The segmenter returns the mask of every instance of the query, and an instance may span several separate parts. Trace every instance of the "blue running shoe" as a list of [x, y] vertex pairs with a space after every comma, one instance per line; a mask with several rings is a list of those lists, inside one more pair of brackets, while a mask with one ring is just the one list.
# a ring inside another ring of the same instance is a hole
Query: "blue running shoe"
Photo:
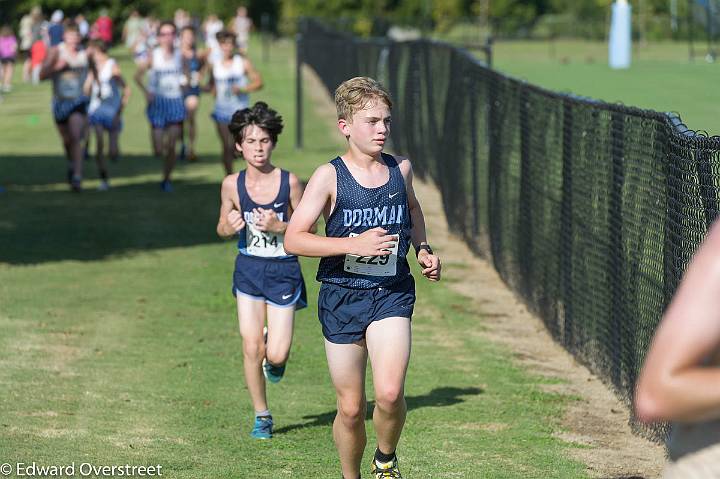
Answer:
[[164, 192], [169, 193], [173, 191], [172, 183], [168, 180], [163, 180], [160, 185], [161, 190]]
[[278, 366], [272, 364], [265, 359], [263, 361], [263, 372], [265, 376], [269, 381], [273, 383], [277, 383], [283, 378], [286, 367], [285, 363], [284, 365]]
[[268, 439], [272, 438], [273, 427], [273, 423], [272, 416], [260, 416], [255, 418], [254, 427], [251, 433], [251, 437], [258, 439]]

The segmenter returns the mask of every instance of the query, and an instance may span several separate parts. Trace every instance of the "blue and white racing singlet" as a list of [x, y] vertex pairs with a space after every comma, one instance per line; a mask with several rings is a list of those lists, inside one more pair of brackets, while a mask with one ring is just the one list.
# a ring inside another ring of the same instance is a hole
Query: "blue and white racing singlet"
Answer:
[[281, 178], [279, 191], [276, 197], [272, 202], [265, 204], [258, 204], [250, 197], [245, 186], [246, 170], [239, 172], [237, 183], [238, 195], [242, 212], [246, 225], [239, 233], [238, 248], [241, 255], [280, 260], [297, 260], [296, 256], [287, 254], [284, 249], [284, 233], [265, 232], [261, 231], [254, 226], [255, 220], [252, 209], [259, 208], [275, 211], [280, 221], [287, 222], [290, 197], [289, 172], [281, 169]]
[[165, 54], [162, 48], [158, 47], [152, 51], [152, 66], [150, 72], [149, 90], [158, 97], [169, 98], [182, 98], [182, 83], [184, 76], [182, 69], [182, 60], [180, 51], [176, 49], [171, 58], [166, 58]]
[[61, 43], [57, 46], [59, 58], [65, 60], [67, 66], [62, 70], [54, 73], [52, 78], [53, 82], [53, 98], [57, 101], [74, 101], [84, 98], [83, 87], [88, 71], [88, 60], [86, 52], [82, 50], [77, 51], [72, 57], [65, 43]]
[[234, 113], [237, 111], [248, 107], [249, 103], [248, 95], [244, 93], [237, 93], [233, 92], [233, 86], [243, 87], [247, 85], [248, 81], [245, 71], [243, 58], [239, 55], [234, 55], [231, 65], [225, 66], [223, 59], [213, 64], [213, 80], [215, 85], [216, 97], [214, 109], [211, 115], [218, 123], [229, 124]]
[[389, 234], [398, 236], [398, 240], [390, 255], [369, 257], [352, 255], [325, 257], [321, 259], [316, 280], [350, 288], [365, 289], [386, 287], [404, 280], [411, 274], [406, 257], [409, 249], [412, 224], [410, 217], [405, 183], [397, 162], [394, 157], [388, 154], [381, 154], [389, 170], [389, 181], [378, 188], [365, 188], [357, 182], [341, 158], [337, 157], [330, 162], [336, 170], [337, 182], [336, 204], [326, 223], [326, 237], [343, 237], [354, 236], [376, 227], [383, 227]]

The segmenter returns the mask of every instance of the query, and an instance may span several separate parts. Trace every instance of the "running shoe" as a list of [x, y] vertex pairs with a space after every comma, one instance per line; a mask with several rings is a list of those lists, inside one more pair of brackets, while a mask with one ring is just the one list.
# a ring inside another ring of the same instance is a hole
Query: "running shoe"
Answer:
[[260, 416], [255, 418], [254, 426], [251, 435], [253, 438], [260, 439], [269, 439], [272, 437], [273, 429], [273, 423], [272, 416]]
[[378, 463], [373, 457], [372, 463], [372, 467], [371, 472], [373, 479], [384, 479], [389, 478], [398, 479], [402, 479], [402, 477], [399, 470], [397, 456], [392, 461], [385, 463]]
[[[286, 365], [276, 366], [268, 362], [266, 358], [264, 358], [262, 363], [264, 376], [272, 383], [277, 383], [281, 380], [284, 375]], [[266, 325], [263, 329], [263, 336], [266, 347], [267, 343], [268, 330]]]
[[263, 372], [265, 376], [270, 382], [274, 383], [278, 383], [283, 377], [285, 372], [286, 366], [285, 364], [278, 366], [274, 365], [267, 361], [267, 359], [263, 359]]
[[82, 184], [82, 180], [80, 177], [74, 176], [73, 176], [71, 180], [71, 185], [70, 183], [71, 189], [72, 191], [77, 193], [82, 192], [82, 187], [81, 182]]

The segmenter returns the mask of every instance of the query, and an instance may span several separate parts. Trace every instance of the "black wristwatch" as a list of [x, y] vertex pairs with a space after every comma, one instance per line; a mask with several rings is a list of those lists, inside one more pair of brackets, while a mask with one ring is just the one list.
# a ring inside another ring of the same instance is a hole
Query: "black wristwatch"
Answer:
[[429, 254], [433, 255], [433, 251], [429, 244], [421, 244], [416, 247], [415, 246], [416, 253], [416, 257], [420, 256], [419, 255], [419, 251], [422, 250], [426, 250]]

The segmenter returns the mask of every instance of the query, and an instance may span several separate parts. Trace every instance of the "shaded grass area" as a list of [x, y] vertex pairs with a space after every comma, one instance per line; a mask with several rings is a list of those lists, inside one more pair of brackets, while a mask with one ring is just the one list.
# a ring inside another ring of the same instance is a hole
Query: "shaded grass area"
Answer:
[[[339, 469], [331, 438], [335, 401], [325, 362], [322, 337], [314, 306], [319, 286], [313, 279], [317, 260], [302, 260], [311, 305], [297, 315], [295, 340], [285, 380], [268, 388], [270, 405], [277, 424], [277, 436], [270, 441], [251, 441], [252, 411], [242, 379], [242, 357], [230, 282], [235, 248], [215, 237], [221, 171], [217, 138], [208, 117], [211, 100], [204, 96], [200, 115], [199, 164], [180, 164], [173, 195], [159, 193], [159, 164], [151, 157], [141, 99], [135, 94], [125, 116], [126, 128], [122, 138], [123, 158], [111, 167], [113, 187], [108, 193], [92, 192], [93, 180], [81, 196], [69, 193], [64, 182], [64, 162], [47, 108], [47, 84], [39, 88], [20, 86], [0, 107], [9, 113], [0, 115], [0, 180], [9, 190], [0, 196], [0, 431], [0, 462], [127, 464], [161, 464], [166, 477], [191, 478], [338, 477]], [[583, 478], [584, 466], [567, 458], [570, 445], [555, 438], [564, 405], [574, 399], [540, 390], [540, 385], [553, 379], [533, 377], [516, 366], [508, 352], [484, 339], [481, 319], [467, 301], [445, 287], [419, 279], [414, 332], [414, 349], [406, 388], [409, 414], [399, 453], [407, 477]], [[306, 150], [293, 151], [292, 48], [286, 43], [277, 43], [268, 62], [256, 61], [268, 87], [253, 99], [264, 99], [285, 115], [287, 127], [275, 154], [277, 164], [307, 178], [314, 168], [337, 153], [338, 142], [307, 100]], [[32, 129], [24, 120], [30, 114], [39, 116]], [[370, 429], [366, 460], [375, 446]], [[122, 64], [128, 78], [133, 70], [126, 59]], [[95, 171], [88, 163], [89, 179]]]

